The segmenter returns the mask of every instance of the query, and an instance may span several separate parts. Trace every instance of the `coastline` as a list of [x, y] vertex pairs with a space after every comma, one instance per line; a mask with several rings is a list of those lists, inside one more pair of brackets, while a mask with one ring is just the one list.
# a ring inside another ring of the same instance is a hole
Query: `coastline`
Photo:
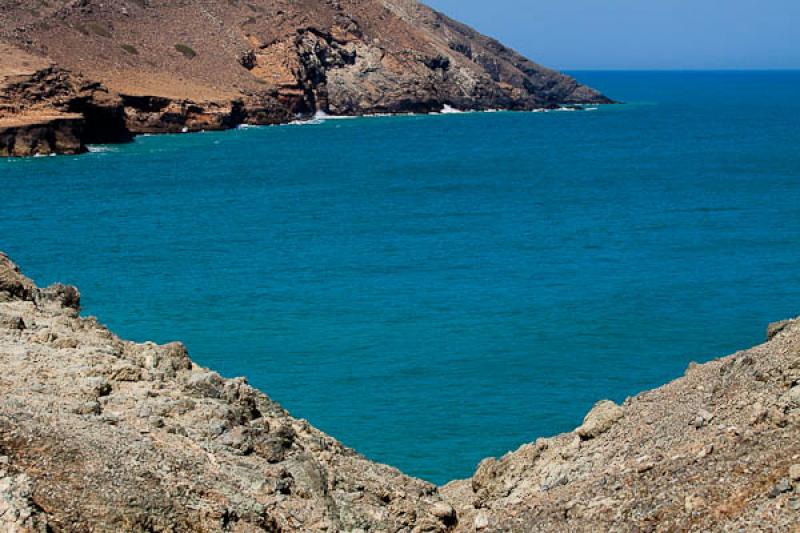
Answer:
[[[32, 13], [17, 5], [0, 14], [0, 57], [0, 121], [69, 112], [83, 116], [70, 139], [65, 141], [59, 124], [38, 119], [36, 135], [10, 128], [0, 129], [0, 156], [83, 152], [87, 144], [128, 142], [133, 135], [231, 129], [242, 124], [260, 125], [281, 124], [322, 112], [337, 116], [439, 112], [449, 107], [467, 110], [528, 110], [554, 108], [563, 105], [612, 103], [611, 99], [571, 77], [533, 62], [508, 47], [417, 2], [368, 2], [344, 5], [332, 2], [279, 6], [270, 0], [247, 4], [212, 2], [203, 13], [188, 7], [140, 3], [120, 9], [110, 5], [63, 4]], [[153, 33], [150, 20], [159, 19], [161, 31]], [[34, 127], [30, 120], [22, 125], [29, 130]], [[253, 14], [275, 12], [270, 16]]]
[[370, 118], [452, 115], [478, 113], [524, 112], [533, 113], [595, 111], [601, 105], [612, 105], [605, 103], [591, 104], [571, 104], [521, 110], [517, 109], [457, 109], [445, 103], [441, 108], [418, 112], [366, 113], [350, 115], [330, 115], [321, 111], [308, 115], [300, 115], [278, 121], [260, 123], [246, 122], [225, 122], [221, 125], [213, 124], [207, 127], [195, 125], [191, 130], [187, 125], [180, 128], [171, 127], [164, 131], [159, 130], [130, 132], [121, 135], [117, 132], [109, 139], [91, 134], [91, 142], [86, 142], [84, 133], [86, 121], [81, 114], [44, 115], [30, 118], [23, 117], [9, 117], [0, 120], [0, 158], [19, 158], [64, 155], [80, 155], [92, 152], [91, 146], [117, 145], [132, 142], [137, 136], [166, 135], [200, 133], [211, 131], [225, 131], [255, 127], [320, 124], [325, 121]]
[[[16, 116], [0, 117], [0, 157], [22, 157], [58, 155], [79, 155], [89, 152], [89, 146], [123, 144], [133, 141], [136, 136], [197, 133], [208, 131], [225, 131], [247, 127], [315, 124], [328, 120], [400, 116], [441, 115], [473, 113], [520, 112], [593, 111], [600, 105], [611, 105], [608, 103], [591, 103], [587, 104], [556, 104], [546, 107], [526, 109], [504, 108], [476, 108], [458, 109], [447, 104], [423, 110], [387, 112], [369, 112], [347, 115], [332, 115], [322, 111], [311, 114], [301, 114], [290, 117], [284, 116], [264, 121], [250, 121], [243, 115], [230, 114], [201, 120], [197, 117], [161, 126], [138, 127], [134, 129], [105, 124], [95, 125], [95, 131], [88, 126], [86, 118], [81, 113], [39, 113], [32, 116]], [[97, 133], [96, 128], [109, 130], [109, 134]], [[131, 114], [123, 109], [114, 114]]]

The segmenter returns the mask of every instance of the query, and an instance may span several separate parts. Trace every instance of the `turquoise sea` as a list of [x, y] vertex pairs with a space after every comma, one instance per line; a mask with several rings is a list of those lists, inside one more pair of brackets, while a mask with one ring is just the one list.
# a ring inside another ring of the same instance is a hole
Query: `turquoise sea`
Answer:
[[470, 475], [480, 458], [501, 454], [525, 442], [575, 428], [595, 400], [619, 400], [680, 376], [690, 361], [702, 361], [762, 342], [767, 322], [800, 314], [800, 72], [579, 72], [576, 77], [627, 104], [577, 112], [460, 114], [369, 118], [186, 135], [138, 137], [132, 144], [98, 147], [85, 156], [0, 161], [0, 246], [40, 283], [64, 281], [81, 287], [85, 313], [96, 315], [122, 336], [138, 340], [184, 340], [195, 360], [228, 376], [244, 375], [291, 411], [370, 457], [438, 483]]

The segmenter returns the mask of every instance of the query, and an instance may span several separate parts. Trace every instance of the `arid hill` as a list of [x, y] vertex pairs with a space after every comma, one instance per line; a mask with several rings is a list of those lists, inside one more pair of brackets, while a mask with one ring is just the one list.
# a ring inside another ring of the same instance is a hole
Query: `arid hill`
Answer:
[[[352, 114], [438, 111], [446, 105], [464, 109], [532, 109], [569, 104], [610, 102], [606, 97], [572, 79], [534, 63], [497, 42], [413, 0], [17, 0], [0, 0], [0, 156], [80, 151], [86, 142], [118, 142], [140, 132], [171, 132], [229, 128], [242, 123], [259, 124], [277, 123], [321, 111], [332, 114]], [[55, 119], [61, 121], [48, 130], [45, 126]]]

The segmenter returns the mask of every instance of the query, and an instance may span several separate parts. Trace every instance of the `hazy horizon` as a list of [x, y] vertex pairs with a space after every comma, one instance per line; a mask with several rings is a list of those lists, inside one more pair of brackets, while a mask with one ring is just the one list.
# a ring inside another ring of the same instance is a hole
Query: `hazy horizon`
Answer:
[[795, 26], [800, 17], [800, 3], [787, 0], [728, 0], [673, 0], [669, 2], [648, 3], [637, 0], [614, 0], [604, 3], [591, 0], [574, 0], [568, 12], [554, 3], [519, 0], [496, 0], [488, 10], [486, 3], [475, 0], [425, 0], [428, 5], [499, 40], [535, 61], [551, 68], [576, 71], [599, 70], [800, 70], [800, 38]]

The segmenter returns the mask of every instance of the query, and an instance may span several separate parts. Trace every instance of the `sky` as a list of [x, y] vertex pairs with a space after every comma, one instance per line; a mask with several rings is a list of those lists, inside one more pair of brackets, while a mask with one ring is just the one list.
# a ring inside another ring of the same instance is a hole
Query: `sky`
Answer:
[[550, 0], [422, 0], [427, 4], [498, 39], [532, 59], [549, 67], [568, 70], [593, 69], [763, 69], [800, 68], [800, 0], [570, 0], [566, 2]]

